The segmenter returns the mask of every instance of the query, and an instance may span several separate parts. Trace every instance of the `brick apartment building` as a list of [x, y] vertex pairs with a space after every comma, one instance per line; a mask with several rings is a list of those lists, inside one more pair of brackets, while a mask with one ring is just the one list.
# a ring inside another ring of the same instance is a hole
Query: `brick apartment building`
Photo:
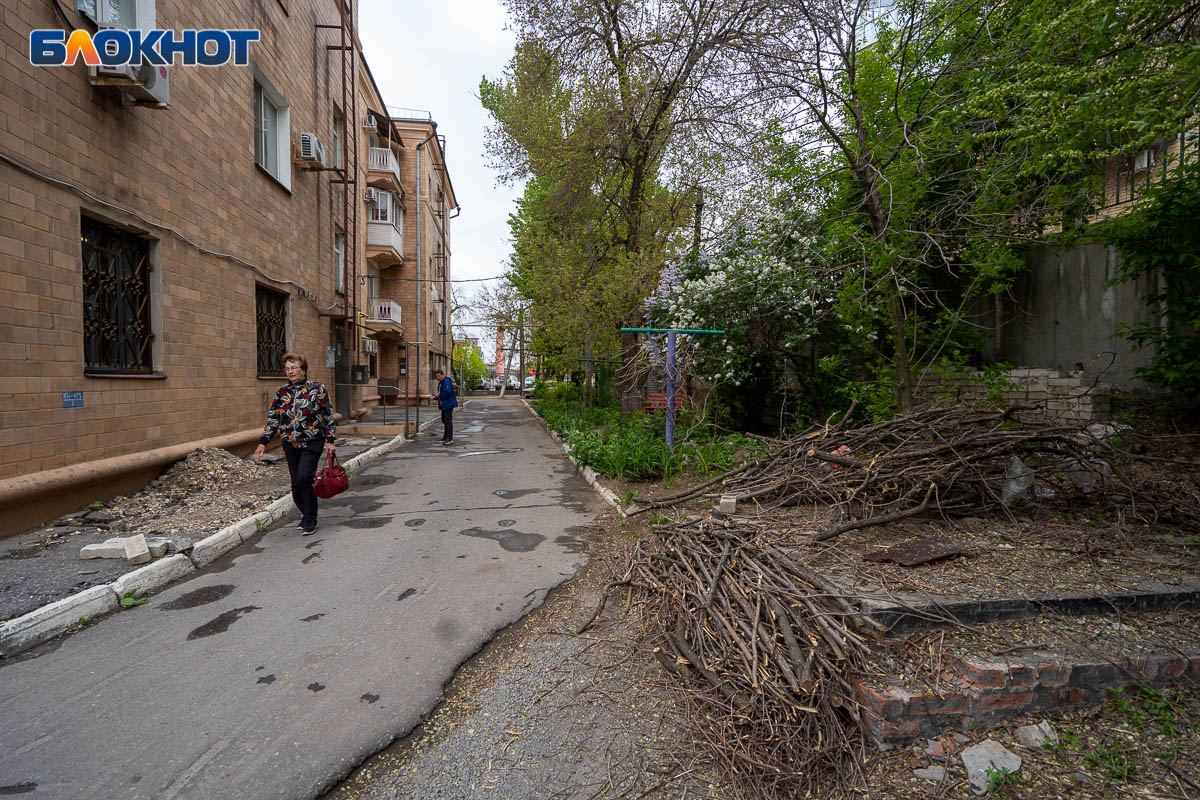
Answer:
[[[391, 109], [391, 122], [405, 143], [396, 184], [371, 180], [377, 190], [369, 194], [368, 277], [371, 317], [366, 320], [367, 335], [378, 340], [377, 373], [384, 382], [394, 381], [402, 400], [427, 402], [436, 368], [451, 372], [450, 281], [450, 220], [459, 212], [445, 157], [446, 142], [429, 112], [406, 109]], [[392, 245], [383, 244], [384, 236], [391, 237]], [[384, 227], [396, 223], [395, 231]]]
[[[294, 350], [309, 358], [309, 376], [330, 386], [338, 412], [348, 418], [377, 400], [376, 377], [397, 372], [397, 340], [427, 341], [422, 367], [450, 350], [443, 302], [449, 267], [448, 208], [454, 206], [440, 138], [418, 147], [433, 121], [393, 124], [360, 50], [354, 0], [267, 0], [257, 3], [170, 0], [35, 2], [0, 8], [0, 368], [0, 535], [60, 511], [66, 493], [88, 500], [128, 490], [202, 442], [244, 452], [252, 446], [282, 375], [281, 353]], [[95, 29], [97, 21], [145, 29], [257, 28], [262, 40], [250, 45], [250, 66], [90, 69], [84, 65], [40, 67], [30, 64], [29, 31], [36, 28]], [[380, 279], [416, 276], [415, 220], [415, 160], [430, 183], [421, 196], [423, 284]], [[380, 219], [379, 195], [392, 185], [403, 228]], [[421, 299], [421, 339], [397, 323], [415, 320]]]

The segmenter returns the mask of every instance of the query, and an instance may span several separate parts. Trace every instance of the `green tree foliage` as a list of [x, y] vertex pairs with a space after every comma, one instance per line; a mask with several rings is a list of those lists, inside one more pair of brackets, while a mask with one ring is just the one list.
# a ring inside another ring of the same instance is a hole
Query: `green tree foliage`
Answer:
[[459, 341], [454, 344], [453, 358], [456, 368], [463, 371], [457, 377], [463, 390], [468, 390], [475, 387], [487, 374], [487, 370], [480, 348], [472, 341]]
[[1124, 328], [1123, 332], [1136, 347], [1152, 347], [1155, 353], [1150, 363], [1138, 371], [1141, 377], [1171, 389], [1176, 400], [1194, 402], [1200, 395], [1200, 292], [1200, 179], [1200, 165], [1192, 163], [1170, 175], [1148, 191], [1145, 200], [1133, 211], [1104, 223], [1101, 228], [1102, 233], [1122, 254], [1119, 282], [1130, 282], [1146, 276], [1157, 283], [1158, 289], [1146, 295], [1146, 303], [1162, 315], [1161, 321]]
[[[693, 191], [705, 181], [704, 168], [711, 163], [689, 136], [748, 112], [732, 100], [746, 81], [744, 71], [731, 68], [744, 48], [754, 41], [769, 5], [765, 0], [746, 0], [732, 4], [695, 0], [663, 4], [637, 0], [508, 0], [519, 42], [514, 58], [502, 80], [481, 82], [481, 100], [496, 121], [488, 149], [509, 178], [532, 179], [515, 219], [514, 284], [533, 301], [532, 312], [540, 327], [592, 356], [612, 354], [600, 349], [621, 326], [639, 325], [646, 288], [653, 285], [662, 266], [685, 246]], [[636, 352], [633, 335], [624, 335], [619, 345], [627, 357]], [[623, 402], [637, 403], [628, 380], [623, 389]]]

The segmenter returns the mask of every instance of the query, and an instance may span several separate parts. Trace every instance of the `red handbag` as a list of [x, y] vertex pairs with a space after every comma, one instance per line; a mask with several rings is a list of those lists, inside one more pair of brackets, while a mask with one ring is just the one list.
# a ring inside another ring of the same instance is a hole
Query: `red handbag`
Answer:
[[314, 491], [317, 497], [324, 499], [331, 498], [345, 491], [349, 486], [349, 479], [348, 474], [342, 465], [337, 462], [336, 455], [327, 455], [324, 466], [317, 473], [314, 480]]

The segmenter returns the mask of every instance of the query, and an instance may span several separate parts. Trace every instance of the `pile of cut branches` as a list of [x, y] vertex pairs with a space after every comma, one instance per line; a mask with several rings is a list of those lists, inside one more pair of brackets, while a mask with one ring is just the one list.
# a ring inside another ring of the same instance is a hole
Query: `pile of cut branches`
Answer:
[[850, 679], [864, 667], [868, 641], [882, 636], [883, 628], [821, 577], [808, 570], [781, 545], [770, 527], [743, 520], [735, 526], [695, 518], [681, 523], [654, 526], [657, 536], [639, 543], [631, 555], [626, 578], [611, 585], [629, 584], [637, 588], [665, 633], [665, 644], [655, 653], [668, 672], [680, 678], [692, 705], [695, 726], [722, 767], [754, 784], [760, 796], [797, 797], [833, 780], [854, 780], [863, 754], [865, 729]]
[[[1078, 425], [1049, 424], [1032, 415], [1025, 419], [1017, 410], [989, 411], [963, 407], [934, 406], [884, 422], [855, 426], [845, 424], [849, 411], [836, 426], [829, 424], [780, 443], [773, 451], [688, 491], [653, 501], [631, 513], [673, 505], [715, 491], [757, 504], [760, 509], [814, 504], [830, 507], [836, 524], [813, 535], [816, 541], [827, 540], [854, 529], [883, 524], [928, 512], [944, 516], [981, 514], [1006, 509], [1013, 498], [1004, 496], [1005, 482], [1014, 478], [1014, 459], [1021, 459], [1017, 470], [1030, 470], [1059, 497], [1108, 486], [1128, 500], [1130, 516], [1147, 521], [1167, 521], [1194, 529], [1200, 526], [1200, 507], [1195, 500], [1196, 492], [1164, 491], [1161, 486], [1141, 485], [1122, 476], [1113, 461], [1146, 457], [1123, 453]], [[1181, 464], [1193, 470], [1191, 480], [1196, 482], [1196, 464]]]

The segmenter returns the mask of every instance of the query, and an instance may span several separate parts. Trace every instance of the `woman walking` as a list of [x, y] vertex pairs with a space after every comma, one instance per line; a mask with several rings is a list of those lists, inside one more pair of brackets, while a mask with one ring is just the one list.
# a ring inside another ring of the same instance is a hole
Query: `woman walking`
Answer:
[[288, 382], [278, 390], [268, 414], [267, 424], [254, 455], [255, 462], [259, 463], [267, 445], [278, 432], [282, 438], [282, 449], [287, 459], [292, 483], [292, 496], [301, 515], [299, 527], [304, 536], [316, 532], [318, 506], [313, 484], [318, 462], [323, 451], [331, 457], [335, 454], [333, 413], [327, 390], [320, 382], [307, 380], [308, 361], [301, 355], [286, 353], [282, 358]]

